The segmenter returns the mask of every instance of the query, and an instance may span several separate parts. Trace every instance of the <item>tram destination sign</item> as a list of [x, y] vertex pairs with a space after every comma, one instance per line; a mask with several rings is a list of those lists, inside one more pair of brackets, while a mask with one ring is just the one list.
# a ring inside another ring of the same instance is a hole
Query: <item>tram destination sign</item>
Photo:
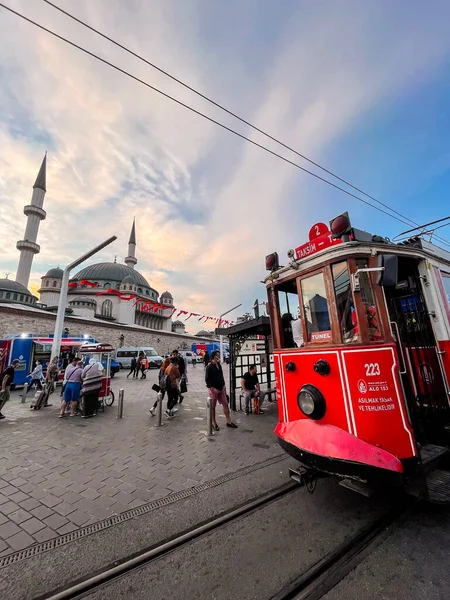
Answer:
[[300, 246], [295, 249], [295, 256], [297, 260], [309, 257], [310, 256], [332, 246], [342, 243], [341, 238], [333, 239], [331, 232], [326, 224], [322, 223], [317, 223], [311, 227], [309, 234], [309, 242], [306, 243]]

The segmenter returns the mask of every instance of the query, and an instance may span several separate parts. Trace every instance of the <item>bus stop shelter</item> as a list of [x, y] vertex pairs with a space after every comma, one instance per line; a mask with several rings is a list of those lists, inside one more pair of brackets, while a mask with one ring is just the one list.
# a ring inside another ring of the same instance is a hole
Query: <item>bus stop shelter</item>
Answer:
[[[230, 327], [216, 329], [215, 334], [228, 338], [230, 351], [230, 380], [229, 389], [231, 410], [236, 410], [236, 397], [239, 392], [241, 379], [251, 364], [255, 364], [257, 368], [259, 381], [263, 388], [271, 389], [275, 382], [274, 363], [273, 363], [270, 319], [266, 315], [253, 319], [247, 320]], [[251, 350], [240, 353], [246, 341], [251, 341]]]

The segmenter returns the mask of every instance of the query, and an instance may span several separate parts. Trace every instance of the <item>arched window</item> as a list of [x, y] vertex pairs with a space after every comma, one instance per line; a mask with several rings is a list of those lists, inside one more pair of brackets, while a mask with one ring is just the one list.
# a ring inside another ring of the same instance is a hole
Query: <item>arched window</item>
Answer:
[[131, 285], [129, 285], [129, 290], [132, 290], [133, 288], [133, 286]]
[[148, 288], [145, 292], [145, 293], [148, 297], [149, 294], [149, 292]]
[[106, 282], [103, 287], [106, 289], [109, 289], [111, 286], [112, 285], [108, 282]]
[[45, 285], [47, 286], [45, 287], [49, 287], [50, 285], [50, 284], [49, 280], [47, 280]]
[[57, 284], [57, 282], [55, 279], [53, 282], [53, 288], [56, 288]]
[[20, 301], [23, 302], [23, 295], [20, 295]]
[[107, 317], [111, 317], [112, 313], [113, 305], [111, 300], [106, 300], [102, 303], [101, 310], [101, 315]]
[[137, 288], [137, 292], [141, 294], [142, 294], [142, 288], [138, 287], [140, 288]]

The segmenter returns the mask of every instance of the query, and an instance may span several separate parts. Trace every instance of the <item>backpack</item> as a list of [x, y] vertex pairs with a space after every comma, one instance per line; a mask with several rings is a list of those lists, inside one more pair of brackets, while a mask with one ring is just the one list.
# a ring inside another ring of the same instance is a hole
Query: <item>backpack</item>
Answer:
[[171, 388], [172, 386], [170, 378], [168, 374], [164, 371], [160, 370], [159, 375], [159, 386], [162, 390], [166, 390]]

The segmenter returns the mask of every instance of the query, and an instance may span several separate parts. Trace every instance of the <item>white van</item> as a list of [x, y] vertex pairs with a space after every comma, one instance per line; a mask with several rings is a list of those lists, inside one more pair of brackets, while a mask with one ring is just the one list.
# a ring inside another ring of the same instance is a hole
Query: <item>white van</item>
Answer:
[[196, 353], [189, 351], [179, 351], [179, 354], [182, 355], [185, 360], [186, 363], [188, 364], [192, 364], [193, 362], [197, 362], [197, 357]]
[[150, 347], [121, 347], [116, 352], [116, 359], [121, 368], [131, 368], [132, 357], [138, 360], [140, 354], [145, 354], [149, 363], [149, 368], [160, 368], [164, 359], [160, 356], [158, 354], [154, 348]]

